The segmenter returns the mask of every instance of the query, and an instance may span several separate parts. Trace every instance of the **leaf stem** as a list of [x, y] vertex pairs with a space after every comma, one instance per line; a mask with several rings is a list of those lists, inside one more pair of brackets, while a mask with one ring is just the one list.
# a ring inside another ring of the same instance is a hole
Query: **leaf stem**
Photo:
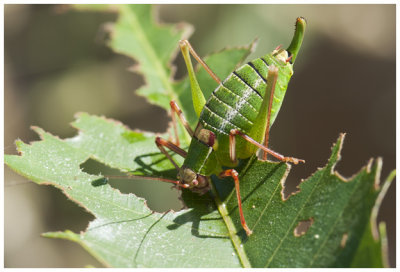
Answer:
[[227, 227], [229, 235], [238, 255], [239, 258], [244, 268], [251, 268], [251, 265], [248, 258], [240, 239], [238, 235], [237, 234], [237, 230], [231, 218], [224, 202], [222, 202], [216, 189], [212, 181], [210, 179], [211, 190], [213, 194], [214, 198], [214, 200], [218, 208], [218, 210], [222, 217]]

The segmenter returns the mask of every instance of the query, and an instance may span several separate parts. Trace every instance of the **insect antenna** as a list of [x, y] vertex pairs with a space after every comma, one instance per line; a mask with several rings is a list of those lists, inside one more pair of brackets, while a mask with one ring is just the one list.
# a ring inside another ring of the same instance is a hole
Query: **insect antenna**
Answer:
[[165, 182], [174, 184], [177, 186], [184, 188], [188, 188], [190, 186], [187, 184], [183, 184], [179, 182], [181, 181], [168, 179], [167, 178], [155, 177], [142, 176], [136, 175], [122, 176], [108, 175], [104, 175], [104, 178], [108, 180], [109, 179], [139, 179], [148, 180]]

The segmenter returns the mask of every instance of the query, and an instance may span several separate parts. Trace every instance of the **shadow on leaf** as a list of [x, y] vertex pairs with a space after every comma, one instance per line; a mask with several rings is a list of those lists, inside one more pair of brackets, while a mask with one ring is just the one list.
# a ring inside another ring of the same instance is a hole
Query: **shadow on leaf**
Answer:
[[191, 232], [194, 236], [201, 238], [218, 238], [229, 239], [229, 236], [219, 235], [207, 235], [200, 233], [201, 223], [207, 224], [206, 220], [207, 221], [213, 221], [222, 220], [218, 213], [218, 217], [210, 214], [217, 209], [210, 192], [203, 195], [199, 195], [188, 190], [182, 190], [182, 199], [187, 206], [188, 211], [179, 216], [174, 219], [174, 223], [167, 227], [169, 230], [173, 230], [177, 229], [183, 225], [188, 223], [192, 223]]

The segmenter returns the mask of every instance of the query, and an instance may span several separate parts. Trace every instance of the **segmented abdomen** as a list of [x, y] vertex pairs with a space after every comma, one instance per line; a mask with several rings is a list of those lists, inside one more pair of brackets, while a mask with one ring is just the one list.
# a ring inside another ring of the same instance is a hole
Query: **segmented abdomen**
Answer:
[[268, 65], [266, 60], [262, 58], [258, 58], [242, 66], [228, 76], [212, 93], [204, 108], [200, 117], [200, 121], [206, 129], [210, 130], [217, 134], [224, 134], [228, 135], [231, 129], [238, 129], [247, 134], [251, 128], [261, 106], [267, 83]]

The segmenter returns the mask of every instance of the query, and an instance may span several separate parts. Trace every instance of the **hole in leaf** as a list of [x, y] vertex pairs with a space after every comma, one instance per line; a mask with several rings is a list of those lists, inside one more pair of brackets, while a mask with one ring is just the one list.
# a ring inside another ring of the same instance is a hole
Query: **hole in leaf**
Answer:
[[310, 228], [314, 221], [315, 220], [311, 217], [310, 219], [306, 220], [299, 221], [299, 222], [295, 229], [294, 230], [294, 236], [297, 237], [303, 236], [308, 230]]
[[343, 249], [346, 245], [348, 237], [348, 233], [344, 233], [341, 240], [341, 241], [340, 245]]
[[87, 161], [80, 165], [81, 169], [87, 173], [95, 175], [113, 176], [113, 178], [106, 179], [102, 178], [92, 181], [92, 185], [96, 187], [100, 187], [108, 183], [113, 188], [117, 189], [122, 193], [127, 194], [132, 193], [139, 197], [146, 199], [148, 207], [152, 210], [158, 212], [164, 212], [172, 209], [176, 211], [182, 209], [182, 204], [179, 200], [179, 191], [173, 188], [171, 184], [155, 180], [150, 180], [136, 179], [133, 177], [128, 179], [126, 178], [127, 174], [113, 168], [107, 166], [93, 159], [88, 159]]

